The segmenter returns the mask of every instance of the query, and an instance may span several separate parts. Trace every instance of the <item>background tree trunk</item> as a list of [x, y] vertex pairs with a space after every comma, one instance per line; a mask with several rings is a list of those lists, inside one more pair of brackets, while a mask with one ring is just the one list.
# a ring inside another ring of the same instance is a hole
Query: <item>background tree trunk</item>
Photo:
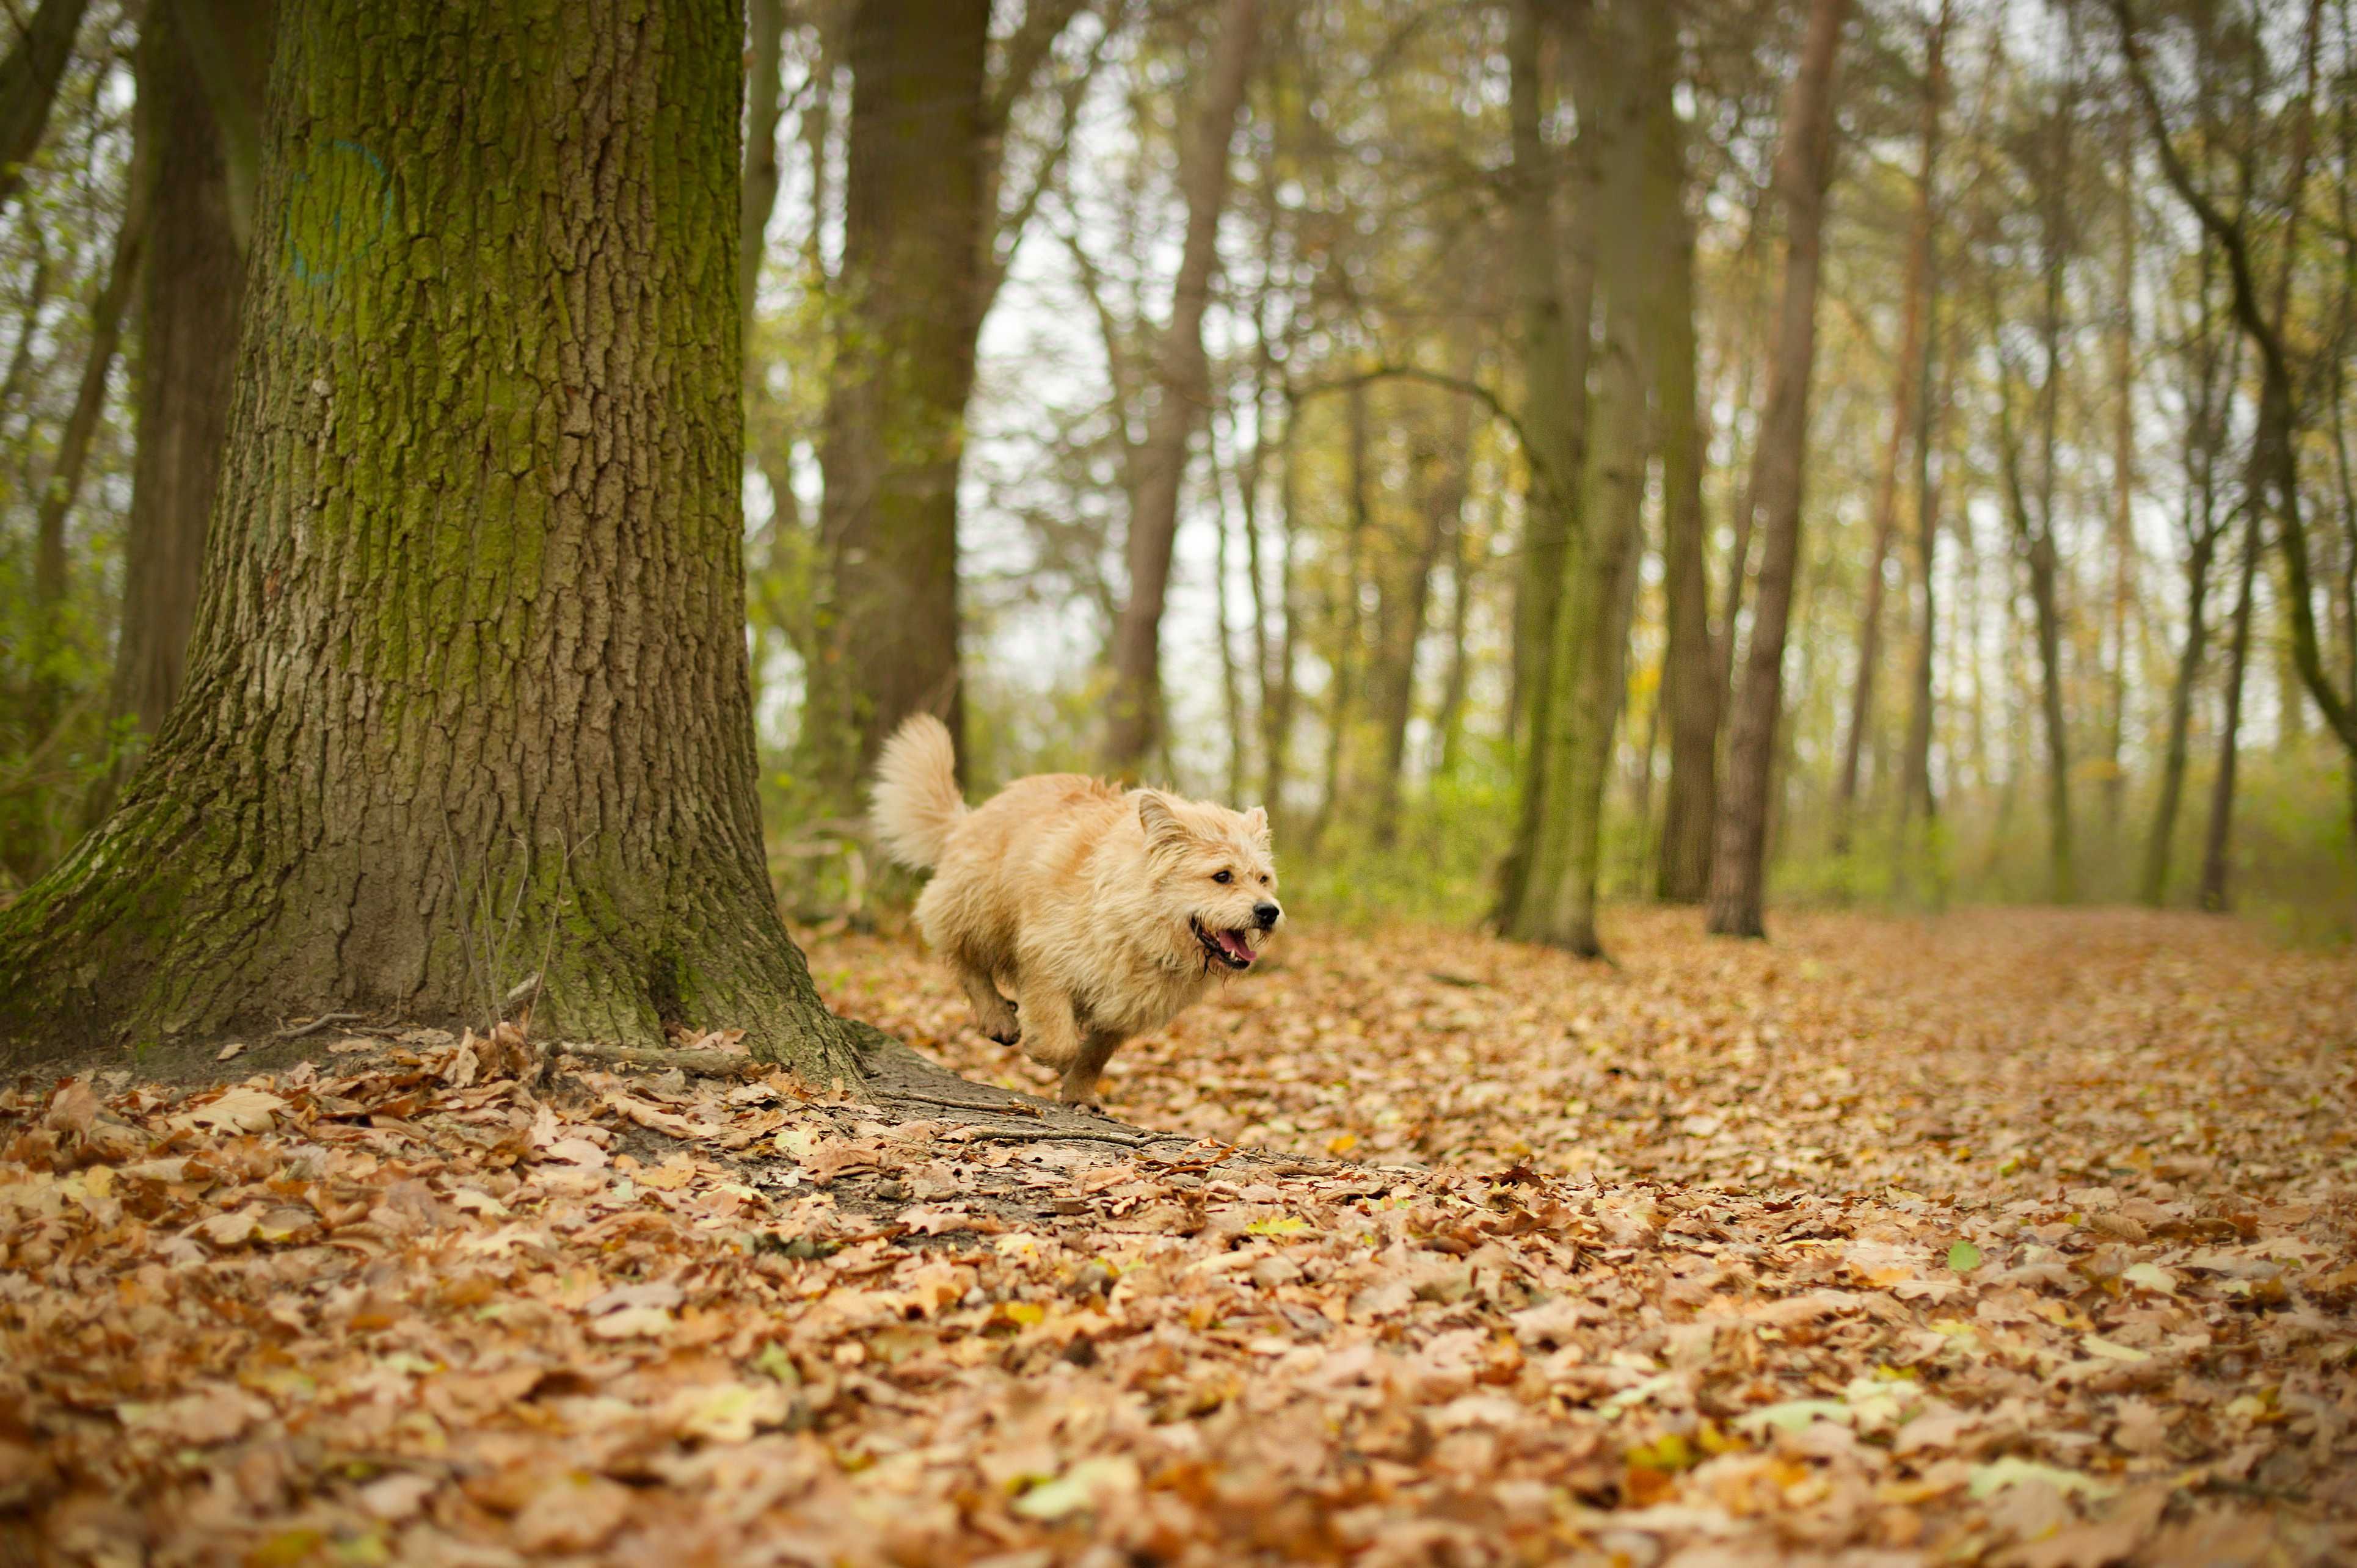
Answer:
[[[138, 112], [153, 159], [146, 263], [142, 286], [135, 465], [125, 543], [122, 607], [109, 717], [143, 737], [154, 735], [178, 693], [199, 596], [207, 525], [214, 501], [226, 436], [245, 274], [232, 194], [234, 150], [198, 64], [194, 33], [210, 24], [200, 0], [151, 0], [140, 41]], [[240, 95], [251, 118], [264, 96], [270, 6], [240, 14], [255, 47], [234, 51], [237, 77], [220, 90]], [[124, 773], [120, 762], [84, 806], [91, 826], [107, 815]]]
[[1645, 20], [1652, 67], [1662, 83], [1646, 102], [1647, 212], [1658, 285], [1652, 298], [1656, 318], [1647, 344], [1656, 408], [1663, 492], [1665, 644], [1659, 699], [1670, 735], [1670, 768], [1656, 878], [1656, 894], [1666, 902], [1696, 903], [1707, 891], [1716, 792], [1719, 697], [1718, 667], [1713, 652], [1702, 485], [1706, 446], [1698, 409], [1694, 288], [1695, 238], [1685, 204], [1686, 158], [1673, 94], [1677, 66], [1675, 14], [1663, 7], [1648, 7]]
[[130, 186], [106, 280], [91, 303], [89, 344], [78, 386], [37, 511], [32, 588], [33, 610], [27, 652], [31, 672], [31, 735], [44, 738], [58, 721], [67, 682], [59, 662], [64, 658], [67, 575], [66, 523], [81, 491], [88, 456], [102, 419], [126, 308], [140, 278], [151, 214], [146, 167], [153, 152], [136, 134]]
[[1558, 169], [1542, 136], [1547, 104], [1543, 70], [1545, 24], [1551, 19], [1570, 34], [1565, 45], [1575, 52], [1586, 45], [1587, 0], [1550, 10], [1538, 0], [1514, 0], [1510, 11], [1508, 53], [1512, 159], [1508, 196], [1512, 210], [1513, 273], [1522, 364], [1523, 427], [1534, 446], [1524, 455], [1529, 478], [1514, 614], [1514, 640], [1510, 708], [1517, 758], [1515, 833], [1501, 868], [1493, 921], [1507, 929], [1521, 918], [1545, 810], [1555, 630], [1569, 542], [1580, 526], [1577, 484], [1584, 458], [1595, 269], [1593, 201], [1584, 176], [1593, 145], [1574, 147], [1569, 162], [1583, 174], [1568, 228], [1571, 261], [1564, 266], [1554, 205]]
[[85, 0], [43, 0], [0, 64], [0, 209], [22, 184], [22, 166], [38, 151], [57, 89], [70, 56], [86, 5]]
[[856, 814], [866, 772], [884, 739], [911, 712], [934, 712], [963, 736], [963, 692], [959, 674], [956, 496], [988, 238], [984, 220], [988, 0], [860, 0], [849, 30], [853, 81], [841, 265], [834, 295], [837, 319], [822, 451], [820, 649], [810, 675], [802, 741], [822, 800], [841, 814]]
[[597, 0], [499, 0], [426, 24], [391, 0], [345, 0], [285, 8], [257, 231], [285, 238], [257, 254], [187, 688], [115, 815], [0, 918], [0, 1063], [99, 1057], [338, 1010], [483, 1025], [511, 987], [537, 970], [543, 1032], [636, 1044], [661, 1043], [665, 1025], [743, 1026], [759, 1053], [824, 1077], [857, 1070], [854, 1032], [825, 1013], [773, 906], [759, 841], [744, 639], [735, 226], [741, 18], [734, 6], [630, 8]]
[[2201, 909], [2222, 914], [2231, 907], [2230, 860], [2239, 748], [2239, 733], [2251, 640], [2254, 587], [2263, 540], [2262, 510], [2255, 504], [2247, 508], [2239, 587], [2233, 611], [2223, 683], [2218, 761], [2213, 779], [2198, 898]]
[[1844, 738], [1834, 807], [1833, 853], [1845, 856], [1850, 850], [1865, 736], [1871, 720], [1875, 683], [1879, 666], [1885, 568], [1896, 537], [1902, 457], [1911, 438], [1921, 438], [1918, 402], [1924, 395], [1929, 360], [1928, 317], [1935, 218], [1934, 191], [1939, 130], [1938, 84], [1946, 17], [1944, 10], [1929, 40], [1921, 122], [1919, 177], [1902, 297], [1900, 335], [1893, 367], [1889, 421], [1876, 482], [1871, 535], [1859, 615], [1858, 658]]
[[[1396, 843], [1409, 727], [1414, 714], [1416, 662], [1430, 605], [1432, 576], [1440, 556], [1460, 530], [1469, 456], [1471, 402], [1464, 396], [1454, 396], [1439, 452], [1425, 455], [1415, 495], [1422, 526], [1412, 553], [1383, 607], [1380, 632], [1384, 643], [1383, 672], [1378, 707], [1383, 749], [1372, 832], [1376, 845], [1387, 848]], [[1458, 374], [1469, 380], [1469, 364], [1460, 363]]]
[[1200, 330], [1217, 263], [1216, 236], [1230, 185], [1230, 144], [1242, 113], [1260, 27], [1259, 0], [1223, 0], [1203, 100], [1189, 133], [1180, 168], [1189, 217], [1158, 365], [1159, 395], [1149, 422], [1127, 542], [1128, 589], [1111, 648], [1114, 680], [1106, 746], [1107, 767], [1119, 777], [1135, 777], [1161, 738], [1160, 629], [1188, 456], [1197, 419], [1209, 400], [1208, 368]]
[[[1594, 917], [1600, 872], [1603, 800], [1614, 732], [1626, 690], [1627, 619], [1648, 461], [1648, 412], [1641, 323], [1647, 306], [1644, 120], [1651, 72], [1606, 70], [1593, 56], [1582, 56], [1571, 67], [1581, 120], [1592, 126], [1598, 212], [1629, 216], [1598, 224], [1598, 288], [1601, 323], [1594, 403], [1581, 479], [1580, 526], [1571, 532], [1555, 627], [1540, 823], [1523, 904], [1506, 930], [1590, 957], [1602, 951]], [[1598, 35], [1609, 58], [1635, 61], [1641, 36], [1631, 7], [1614, 4]]]
[[[1954, 354], [1941, 354], [1941, 271], [1938, 175], [1947, 85], [1946, 40], [1953, 20], [1953, 0], [1943, 0], [1927, 38], [1917, 234], [1922, 273], [1921, 350], [1917, 359], [1913, 477], [1917, 514], [1912, 577], [1918, 596], [1917, 630], [1910, 670], [1909, 722], [1904, 744], [1899, 811], [1900, 866], [1906, 866], [1908, 824], [1918, 817], [1928, 830], [1935, 812], [1930, 761], [1935, 711], [1933, 674], [1937, 646], [1936, 573], [1942, 497], [1933, 478], [1933, 458], [1942, 451], [1953, 403]], [[1933, 403], [1935, 361], [1942, 361], [1940, 396]]]
[[1762, 521], [1762, 553], [1756, 606], [1741, 686], [1731, 714], [1728, 772], [1720, 800], [1707, 927], [1714, 934], [1763, 936], [1765, 850], [1781, 700], [1782, 664], [1799, 555], [1809, 394], [1815, 349], [1815, 306], [1822, 256], [1822, 225], [1831, 167], [1834, 78], [1848, 0], [1813, 0], [1806, 41], [1788, 104], [1776, 178], [1786, 214], [1784, 279], [1764, 415], [1749, 486]]

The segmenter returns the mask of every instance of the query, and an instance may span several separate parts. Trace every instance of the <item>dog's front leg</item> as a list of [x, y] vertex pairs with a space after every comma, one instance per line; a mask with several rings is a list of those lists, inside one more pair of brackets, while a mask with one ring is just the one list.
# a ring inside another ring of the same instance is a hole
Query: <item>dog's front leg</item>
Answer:
[[998, 991], [990, 972], [976, 966], [960, 965], [960, 978], [973, 1007], [977, 1025], [987, 1036], [1003, 1045], [1017, 1045], [1020, 1033], [1015, 1004], [1006, 1000]]
[[1098, 1080], [1111, 1056], [1123, 1041], [1123, 1035], [1092, 1030], [1087, 1034], [1074, 1060], [1064, 1071], [1060, 1088], [1060, 1099], [1065, 1103], [1079, 1106], [1098, 1107]]
[[1020, 1047], [1029, 1058], [1061, 1073], [1072, 1068], [1082, 1054], [1083, 1041], [1071, 997], [1060, 988], [1046, 981], [1025, 980], [1018, 984], [1017, 1003], [1022, 1018]]

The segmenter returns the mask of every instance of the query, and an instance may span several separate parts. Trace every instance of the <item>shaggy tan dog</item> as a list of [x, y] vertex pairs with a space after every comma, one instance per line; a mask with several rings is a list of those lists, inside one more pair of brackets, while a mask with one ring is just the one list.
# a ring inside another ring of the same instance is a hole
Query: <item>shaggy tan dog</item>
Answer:
[[1213, 979], [1249, 969], [1261, 941], [1282, 919], [1265, 810], [1242, 812], [1146, 789], [1126, 791], [1083, 775], [1039, 775], [1013, 781], [983, 806], [969, 811], [957, 789], [952, 737], [939, 719], [920, 714], [905, 723], [882, 750], [872, 796], [872, 822], [888, 854], [912, 869], [935, 868], [914, 914], [926, 940], [955, 966], [983, 1030], [1061, 1073], [1060, 1098], [1068, 1103], [1094, 1103], [1100, 1072], [1124, 1039], [1159, 1027], [1200, 997]]

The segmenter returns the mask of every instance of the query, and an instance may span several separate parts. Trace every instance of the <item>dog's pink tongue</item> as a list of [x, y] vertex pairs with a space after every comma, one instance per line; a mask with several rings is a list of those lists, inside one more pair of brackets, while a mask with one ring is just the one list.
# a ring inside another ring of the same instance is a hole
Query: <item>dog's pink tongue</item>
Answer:
[[1246, 964], [1252, 962], [1254, 955], [1240, 932], [1223, 930], [1215, 933], [1215, 938], [1225, 950], [1232, 957]]

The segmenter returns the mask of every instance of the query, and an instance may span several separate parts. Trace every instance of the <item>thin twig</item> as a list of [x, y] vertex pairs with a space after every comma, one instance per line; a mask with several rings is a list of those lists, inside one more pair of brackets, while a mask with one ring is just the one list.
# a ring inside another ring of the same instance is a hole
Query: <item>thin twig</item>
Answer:
[[274, 1040], [285, 1041], [303, 1037], [338, 1024], [356, 1023], [366, 1015], [360, 1013], [328, 1013], [314, 1019], [309, 1023], [297, 1027], [283, 1028], [272, 1036]]
[[748, 1055], [714, 1050], [603, 1045], [581, 1042], [563, 1042], [552, 1047], [552, 1055], [569, 1055], [587, 1060], [622, 1066], [666, 1069], [676, 1067], [688, 1073], [712, 1077], [758, 1077], [767, 1070], [767, 1065]]
[[879, 1093], [879, 1099], [946, 1107], [977, 1112], [1018, 1114], [1038, 1118], [1045, 1114], [1041, 1108], [1013, 1100], [996, 1105], [969, 1101], [947, 1099], [898, 1090], [884, 1090]]

